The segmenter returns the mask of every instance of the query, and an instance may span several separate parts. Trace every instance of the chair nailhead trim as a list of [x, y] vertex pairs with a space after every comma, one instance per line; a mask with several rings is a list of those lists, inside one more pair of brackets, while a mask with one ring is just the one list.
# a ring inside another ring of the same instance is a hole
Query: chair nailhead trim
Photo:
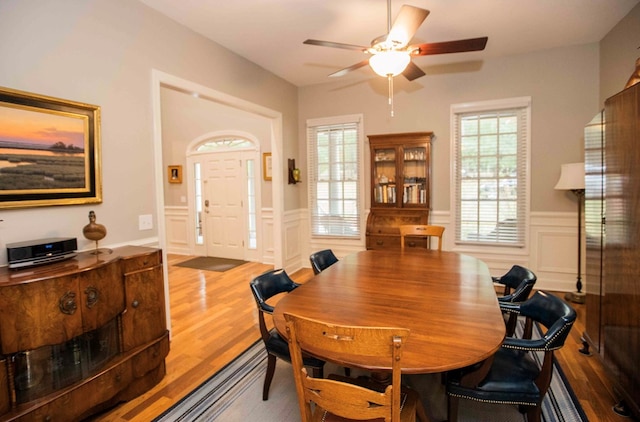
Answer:
[[455, 393], [447, 393], [451, 396], [459, 398], [471, 400], [479, 402], [495, 404], [507, 404], [520, 405], [531, 406], [535, 406], [538, 404], [535, 402], [513, 401], [500, 400], [496, 400], [480, 399], [475, 397], [471, 397]]

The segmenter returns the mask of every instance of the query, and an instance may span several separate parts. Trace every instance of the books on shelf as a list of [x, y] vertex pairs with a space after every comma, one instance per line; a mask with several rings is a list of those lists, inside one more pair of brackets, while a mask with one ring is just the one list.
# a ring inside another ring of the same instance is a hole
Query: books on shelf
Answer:
[[410, 204], [426, 204], [426, 192], [425, 187], [421, 184], [405, 184], [404, 189], [403, 202]]
[[376, 186], [375, 191], [375, 199], [376, 203], [396, 203], [396, 188], [395, 184], [383, 184]]

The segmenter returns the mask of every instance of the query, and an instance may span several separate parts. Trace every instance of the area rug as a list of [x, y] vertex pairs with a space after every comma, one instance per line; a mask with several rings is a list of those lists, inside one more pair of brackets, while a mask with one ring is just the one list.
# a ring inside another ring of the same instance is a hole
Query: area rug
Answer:
[[174, 265], [176, 266], [204, 270], [222, 272], [226, 271], [246, 263], [247, 261], [214, 257], [206, 257], [197, 257]]
[[[262, 389], [266, 367], [266, 355], [262, 341], [258, 341], [233, 361], [169, 409], [155, 419], [154, 422], [192, 421], [206, 421], [241, 422], [253, 420], [264, 422], [300, 422], [300, 417], [293, 375], [289, 364], [279, 361], [271, 387], [268, 401], [262, 401]], [[586, 416], [558, 364], [554, 361], [554, 371], [551, 386], [543, 402], [542, 420], [546, 422], [587, 422]], [[403, 382], [417, 390], [423, 401], [432, 421], [446, 420], [446, 395], [439, 374], [403, 376]], [[519, 413], [516, 406], [477, 403], [472, 401], [463, 401], [459, 411], [459, 421], [464, 422], [478, 421], [509, 422], [527, 421], [525, 416]], [[324, 370], [326, 374], [334, 372], [341, 373], [342, 369], [328, 362]]]

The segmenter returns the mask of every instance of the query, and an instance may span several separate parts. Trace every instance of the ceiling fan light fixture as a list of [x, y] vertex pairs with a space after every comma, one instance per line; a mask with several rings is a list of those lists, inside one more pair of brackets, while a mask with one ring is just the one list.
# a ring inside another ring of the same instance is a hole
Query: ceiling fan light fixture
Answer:
[[369, 64], [376, 74], [385, 77], [390, 76], [396, 76], [402, 73], [409, 63], [411, 59], [408, 53], [403, 51], [384, 51], [374, 54], [369, 60]]

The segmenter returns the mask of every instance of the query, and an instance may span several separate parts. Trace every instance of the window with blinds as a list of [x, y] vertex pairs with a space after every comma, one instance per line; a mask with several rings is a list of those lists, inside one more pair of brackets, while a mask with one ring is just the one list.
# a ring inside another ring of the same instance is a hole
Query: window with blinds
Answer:
[[361, 116], [345, 116], [340, 118], [308, 120], [307, 124], [309, 181], [309, 203], [311, 230], [312, 237], [330, 237], [361, 238], [361, 213], [362, 201], [360, 165], [362, 122]]
[[456, 229], [456, 244], [469, 243], [525, 247], [528, 225], [530, 102], [530, 98], [517, 99], [467, 104], [452, 107], [452, 118], [454, 141], [454, 174]]

